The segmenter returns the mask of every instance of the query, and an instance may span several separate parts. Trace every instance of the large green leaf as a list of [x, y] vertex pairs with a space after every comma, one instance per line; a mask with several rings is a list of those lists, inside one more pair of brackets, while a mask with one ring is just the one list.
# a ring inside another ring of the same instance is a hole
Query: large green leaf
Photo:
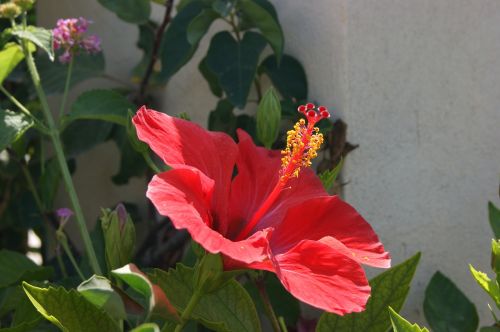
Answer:
[[469, 267], [472, 275], [476, 281], [491, 297], [495, 302], [498, 308], [500, 308], [500, 288], [496, 280], [491, 280], [486, 273], [481, 272], [476, 270], [473, 266], [469, 264]]
[[54, 201], [61, 181], [61, 175], [59, 165], [56, 157], [52, 157], [46, 161], [41, 175], [38, 180], [38, 187], [40, 190], [41, 195], [40, 195], [44, 205], [47, 210], [48, 211], [52, 210]]
[[493, 231], [494, 235], [496, 239], [500, 239], [500, 209], [495, 206], [492, 202], [489, 202], [488, 205], [489, 219], [490, 225]]
[[121, 94], [112, 90], [93, 90], [85, 92], [79, 96], [72, 106], [71, 111], [63, 121], [67, 123], [78, 119], [95, 120], [101, 120], [115, 123], [121, 125], [126, 126], [128, 111], [130, 109], [135, 109], [135, 106]]
[[104, 277], [93, 275], [91, 278], [81, 283], [77, 289], [79, 293], [83, 295], [86, 299], [97, 307], [104, 310], [106, 312], [115, 320], [126, 319], [126, 314], [124, 305], [121, 298], [118, 293], [116, 293], [112, 286], [110, 281]]
[[183, 66], [190, 60], [198, 46], [198, 43], [192, 45], [188, 39], [187, 31], [188, 27], [194, 18], [195, 18], [207, 7], [200, 1], [193, 1], [188, 4], [178, 12], [169, 25], [162, 39], [161, 60], [161, 72], [159, 76], [163, 81], [167, 81], [172, 76]]
[[151, 312], [171, 321], [176, 321], [178, 318], [177, 313], [161, 288], [154, 283], [151, 282], [146, 275], [139, 270], [134, 264], [129, 264], [112, 271], [112, 275], [124, 282], [147, 300], [148, 304], [148, 310]]
[[237, 3], [240, 10], [244, 13], [246, 18], [250, 20], [261, 32], [273, 49], [277, 59], [281, 59], [284, 45], [284, 36], [279, 22], [276, 16], [274, 16], [267, 10], [256, 2], [251, 0], [242, 0]]
[[63, 331], [76, 332], [120, 331], [120, 329], [110, 316], [103, 310], [86, 300], [84, 296], [80, 294], [74, 289], [66, 290], [62, 287], [57, 287], [41, 288], [33, 286], [27, 283], [23, 283], [23, 287], [25, 292], [35, 307], [44, 317]]
[[420, 258], [420, 252], [416, 255], [384, 272], [370, 281], [371, 291], [372, 295], [368, 301], [365, 311], [358, 313], [348, 314], [344, 316], [340, 316], [328, 313], [324, 313], [321, 317], [317, 327], [317, 332], [345, 331], [354, 332], [360, 331], [369, 332], [385, 332], [391, 325], [387, 307], [390, 306], [394, 308], [398, 311], [401, 309], [409, 290], [411, 282]]
[[255, 77], [259, 57], [265, 45], [265, 41], [262, 36], [254, 32], [246, 32], [241, 41], [236, 41], [229, 32], [224, 31], [216, 34], [212, 40], [206, 58], [208, 68], [216, 75], [221, 86], [230, 101], [239, 108], [243, 108], [245, 106], [251, 85]]
[[217, 76], [213, 73], [207, 65], [206, 60], [206, 56], [199, 64], [198, 68], [200, 72], [205, 79], [208, 83], [211, 91], [214, 95], [220, 98], [222, 97], [223, 92], [218, 80]]
[[[127, 184], [131, 177], [143, 176], [147, 169], [147, 165], [144, 160], [144, 157], [134, 147], [127, 133], [127, 129], [121, 126], [115, 126], [112, 133], [112, 138], [120, 151], [120, 163], [118, 173], [113, 175], [112, 179], [113, 183], [120, 185]], [[149, 153], [146, 146], [144, 153]]]
[[33, 120], [28, 116], [22, 113], [16, 113], [9, 110], [0, 110], [0, 151], [3, 150], [14, 142], [21, 137], [26, 130], [33, 126]]
[[45, 280], [49, 278], [53, 275], [53, 269], [49, 267], [44, 267], [36, 265], [36, 264], [24, 255], [13, 251], [2, 249], [0, 252], [0, 289], [17, 283], [24, 280]]
[[22, 286], [18, 285], [18, 286], [11, 287], [4, 289], [0, 293], [0, 318], [7, 315], [11, 315], [11, 321], [10, 328], [0, 329], [1, 332], [10, 331], [24, 332], [25, 331], [32, 331], [35, 326], [39, 324], [42, 318], [38, 312], [34, 307], [24, 292]]
[[48, 55], [50, 60], [53, 61], [54, 59], [53, 34], [51, 30], [45, 29], [40, 27], [32, 26], [28, 26], [25, 28], [21, 26], [12, 29], [12, 34], [18, 37], [32, 42], [36, 45], [44, 50]]
[[229, 134], [230, 135], [234, 136], [236, 131], [236, 118], [234, 115], [233, 110], [234, 106], [230, 102], [225, 99], [221, 99], [217, 104], [216, 109], [210, 112], [209, 117], [208, 126], [209, 130], [214, 131], [221, 131]]
[[4, 48], [0, 52], [0, 86], [3, 82], [17, 65], [24, 59], [24, 55], [22, 49], [18, 44], [14, 43], [7, 43]]
[[[190, 316], [210, 329], [217, 331], [247, 331], [252, 332], [261, 330], [260, 323], [255, 307], [250, 297], [243, 287], [232, 278], [220, 288], [210, 293], [203, 295]], [[167, 272], [156, 269], [150, 276], [151, 280], [160, 286], [171, 300], [173, 305], [182, 312], [186, 307], [193, 294], [194, 287], [193, 283], [194, 269], [178, 264], [175, 270], [171, 269]]]
[[[68, 65], [62, 64], [58, 61], [52, 62], [46, 57], [37, 57], [37, 67], [39, 71], [44, 90], [47, 94], [51, 94], [63, 92], [67, 74]], [[71, 87], [85, 80], [102, 75], [104, 73], [105, 63], [103, 54], [99, 53], [94, 55], [89, 55], [85, 53], [80, 53], [74, 57], [74, 61], [70, 84]]]
[[279, 64], [274, 56], [269, 56], [260, 64], [259, 72], [265, 73], [271, 80], [273, 84], [284, 98], [299, 100], [303, 100], [307, 99], [308, 91], [307, 77], [304, 69], [299, 61], [293, 57], [285, 54], [282, 58]]
[[424, 303], [423, 307], [425, 316], [433, 332], [473, 332], [477, 330], [479, 321], [477, 310], [474, 305], [456, 286], [451, 280], [438, 271], [435, 273], [426, 289]]
[[141, 24], [146, 23], [150, 16], [151, 10], [150, 0], [98, 0], [100, 4], [109, 10], [113, 12], [121, 19], [127, 22], [137, 24]]
[[113, 128], [113, 123], [96, 120], [77, 120], [72, 122], [66, 127], [62, 133], [62, 139], [67, 158], [74, 157], [81, 153], [89, 150], [99, 144], [104, 142], [109, 139]]
[[213, 22], [219, 17], [218, 13], [210, 8], [206, 8], [192, 20], [189, 24], [187, 28], [187, 39], [191, 45], [197, 45], [201, 39], [206, 33]]
[[390, 316], [394, 332], [429, 332], [428, 329], [424, 328], [420, 328], [416, 323], [412, 325], [412, 324], [402, 317], [395, 311], [390, 307], [389, 308]]

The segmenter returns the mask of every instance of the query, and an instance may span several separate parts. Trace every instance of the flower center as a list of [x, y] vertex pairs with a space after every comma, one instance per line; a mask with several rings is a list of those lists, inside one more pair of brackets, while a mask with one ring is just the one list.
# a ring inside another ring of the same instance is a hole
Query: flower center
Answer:
[[242, 240], [248, 237], [253, 229], [261, 218], [271, 207], [290, 178], [299, 176], [300, 171], [302, 168], [311, 166], [311, 160], [317, 156], [317, 152], [323, 142], [323, 136], [315, 125], [320, 120], [331, 116], [326, 107], [322, 106], [317, 107], [311, 103], [299, 106], [298, 111], [306, 116], [307, 122], [305, 119], [301, 119], [294, 125], [293, 129], [287, 132], [287, 146], [282, 152], [282, 165], [280, 171], [280, 177], [277, 184], [269, 195], [236, 238], [236, 242]]

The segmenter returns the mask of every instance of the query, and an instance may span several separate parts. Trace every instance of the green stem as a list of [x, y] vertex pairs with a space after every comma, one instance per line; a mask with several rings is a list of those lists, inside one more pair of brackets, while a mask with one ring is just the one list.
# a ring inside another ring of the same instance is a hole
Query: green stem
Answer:
[[40, 197], [37, 191], [32, 177], [27, 168], [25, 164], [21, 161], [21, 169], [23, 173], [29, 188], [35, 200], [35, 202], [43, 218], [44, 215], [45, 217], [45, 209]]
[[191, 315], [192, 312], [198, 303], [202, 295], [203, 294], [199, 291], [195, 291], [185, 309], [182, 314], [180, 319], [180, 323], [175, 328], [174, 332], [178, 332], [182, 331], [183, 328], [189, 319]]
[[150, 154], [146, 151], [142, 153], [143, 157], [147, 164], [154, 172], [158, 174], [163, 172], [160, 169], [154, 162], [151, 158]]
[[[83, 214], [74, 185], [66, 161], [59, 133], [53, 117], [44, 91], [41, 85], [41, 81], [32, 55], [28, 50], [26, 41], [23, 41], [22, 44], [25, 57], [34, 86], [41, 103], [42, 109], [48, 125], [51, 139], [53, 144], [56, 156], [62, 175], [63, 180], [72, 205], [88, 259], [93, 272], [98, 275], [102, 275], [98, 262], [91, 240]], [[23, 22], [25, 25], [25, 16]]]
[[258, 103], [261, 103], [260, 102], [262, 98], [262, 91], [260, 82], [257, 76], [254, 80], [255, 88], [256, 88], [257, 96]]
[[86, 280], [75, 259], [69, 247], [66, 236], [63, 231], [60, 228], [56, 233], [57, 238], [60, 244], [64, 250], [75, 270], [81, 279], [84, 281]]
[[20, 111], [31, 118], [35, 123], [38, 129], [39, 128], [44, 134], [49, 134], [49, 130], [35, 117], [31, 114], [29, 110], [18, 100], [11, 94], [1, 85], [0, 86], [0, 91], [7, 96], [7, 97], [12, 103], [18, 107]]
[[281, 330], [279, 322], [273, 308], [265, 287], [264, 281], [261, 278], [254, 280], [255, 283], [259, 292], [259, 294], [262, 300], [266, 314], [268, 317], [271, 323], [272, 327], [275, 332], [281, 332]]
[[60, 248], [59, 247], [56, 251], [56, 256], [59, 267], [61, 271], [61, 273], [64, 279], [68, 278], [68, 274], [67, 273], [66, 268], [62, 259], [61, 254]]
[[60, 107], [59, 116], [59, 122], [61, 122], [61, 120], [64, 114], [65, 110], [66, 103], [70, 85], [72, 72], [74, 61], [72, 57], [71, 59], [68, 66], [65, 84], [64, 90]]

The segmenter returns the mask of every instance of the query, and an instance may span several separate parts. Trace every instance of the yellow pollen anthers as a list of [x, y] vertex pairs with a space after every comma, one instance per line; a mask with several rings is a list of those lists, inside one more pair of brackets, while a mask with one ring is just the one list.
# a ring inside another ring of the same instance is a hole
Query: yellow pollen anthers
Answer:
[[282, 165], [280, 173], [280, 180], [283, 184], [291, 177], [298, 177], [301, 168], [311, 166], [311, 160], [317, 156], [317, 152], [324, 140], [323, 135], [319, 132], [319, 128], [313, 126], [320, 120], [329, 117], [330, 115], [325, 106], [318, 107], [316, 111], [314, 104], [308, 104], [299, 106], [298, 111], [306, 116], [307, 120], [301, 119], [294, 125], [293, 129], [287, 132], [287, 146], [282, 152]]

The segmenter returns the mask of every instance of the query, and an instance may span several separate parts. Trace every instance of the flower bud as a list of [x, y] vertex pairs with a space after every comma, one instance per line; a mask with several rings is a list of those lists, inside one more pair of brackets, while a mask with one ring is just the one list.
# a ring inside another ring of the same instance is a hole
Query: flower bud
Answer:
[[279, 129], [281, 120], [281, 107], [279, 98], [273, 88], [267, 90], [259, 104], [256, 116], [257, 128], [257, 137], [261, 143], [263, 143], [266, 148], [270, 148], [277, 138], [279, 133]]
[[13, 3], [20, 7], [22, 11], [26, 11], [30, 10], [35, 2], [35, 0], [11, 0], [12, 2]]
[[0, 18], [4, 18], [13, 19], [20, 15], [22, 11], [21, 8], [14, 3], [3, 3], [5, 4], [0, 4]]
[[202, 292], [207, 293], [214, 290], [219, 287], [222, 280], [221, 277], [223, 273], [223, 268], [222, 259], [219, 254], [213, 254], [207, 253], [201, 260], [201, 262], [197, 265], [194, 277], [194, 283], [197, 290]]

